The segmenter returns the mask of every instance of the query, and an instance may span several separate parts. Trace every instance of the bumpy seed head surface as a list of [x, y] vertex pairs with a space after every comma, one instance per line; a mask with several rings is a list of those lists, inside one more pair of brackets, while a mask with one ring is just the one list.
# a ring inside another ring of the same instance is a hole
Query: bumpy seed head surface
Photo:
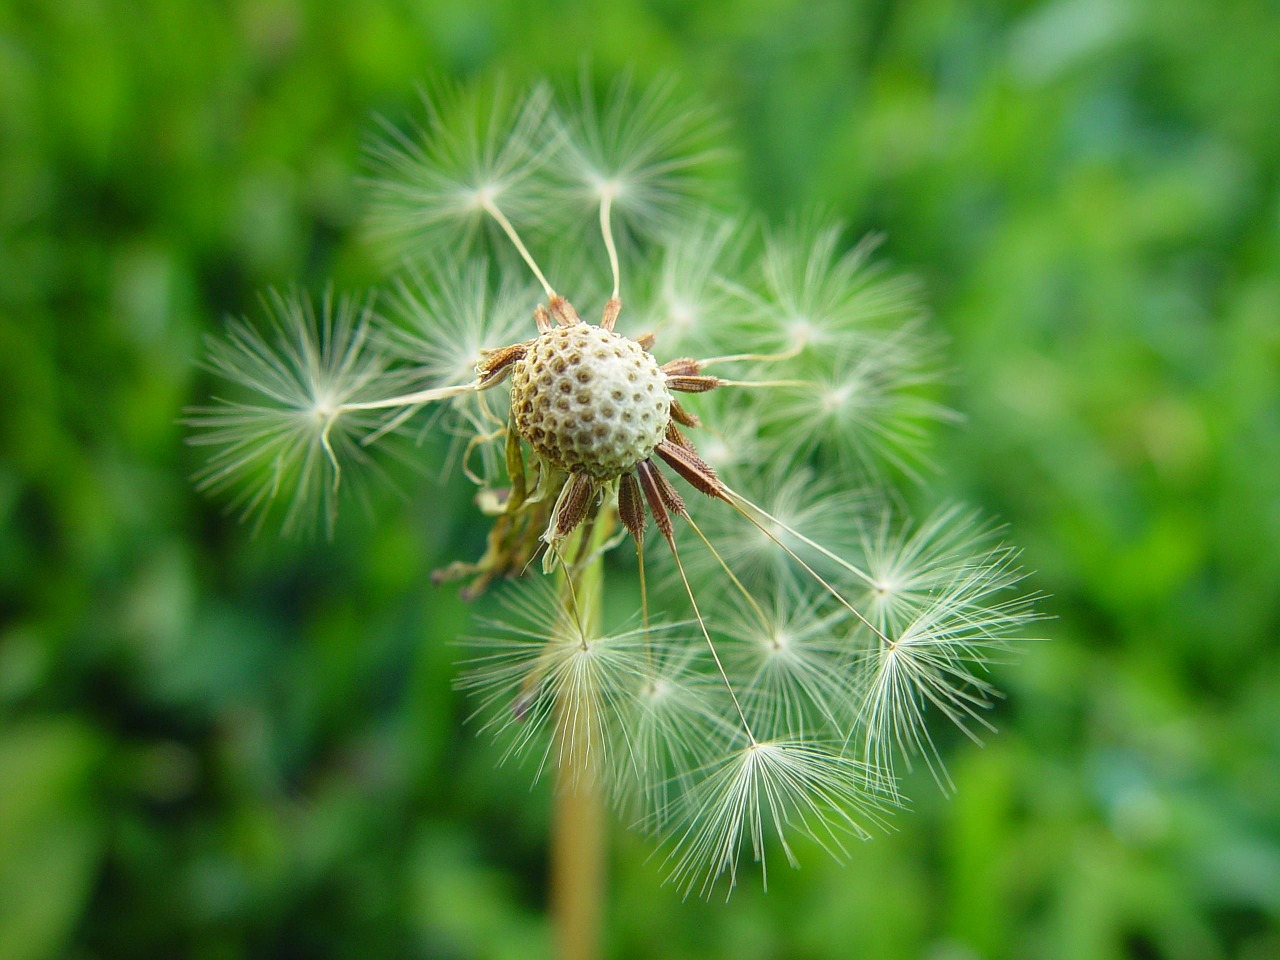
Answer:
[[670, 420], [671, 398], [664, 375], [652, 357], [633, 340], [585, 322], [550, 330], [536, 339], [512, 371], [512, 415], [517, 431], [539, 455], [569, 473], [586, 473], [599, 479], [614, 479], [650, 455], [667, 431]]

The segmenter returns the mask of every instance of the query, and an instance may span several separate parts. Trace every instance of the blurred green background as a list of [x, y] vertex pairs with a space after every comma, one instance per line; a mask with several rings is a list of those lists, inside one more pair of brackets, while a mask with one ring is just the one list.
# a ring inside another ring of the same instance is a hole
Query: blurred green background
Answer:
[[671, 71], [726, 114], [743, 190], [771, 217], [818, 206], [848, 219], [851, 238], [882, 229], [886, 259], [923, 277], [955, 371], [950, 400], [968, 419], [940, 441], [934, 498], [963, 498], [1007, 520], [1046, 601], [1051, 638], [1000, 670], [999, 733], [983, 748], [951, 743], [955, 798], [915, 783], [916, 810], [841, 866], [802, 846], [802, 871], [772, 870], [767, 896], [752, 875], [729, 903], [680, 902], [643, 838], [615, 830], [607, 941], [612, 958], [1280, 958], [1280, 267], [1280, 10], [1272, 0], [983, 2], [857, 0], [326, 3], [297, 0], [8, 0], [0, 19], [0, 960], [112, 957], [545, 957], [546, 789], [475, 736], [450, 679], [472, 611], [427, 577], [444, 560], [475, 554], [482, 533], [462, 485], [419, 484], [343, 521], [333, 543], [287, 543], [244, 527], [192, 491], [180, 410], [208, 396], [201, 338], [228, 314], [261, 316], [256, 294], [268, 286], [363, 290], [381, 275], [359, 234], [361, 149], [378, 116], [412, 116], [417, 83], [500, 68], [512, 75]]

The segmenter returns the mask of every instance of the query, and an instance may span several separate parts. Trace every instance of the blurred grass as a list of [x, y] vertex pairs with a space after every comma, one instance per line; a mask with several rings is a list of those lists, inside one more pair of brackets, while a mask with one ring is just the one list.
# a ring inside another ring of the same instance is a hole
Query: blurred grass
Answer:
[[771, 217], [815, 205], [848, 218], [851, 238], [882, 229], [887, 258], [924, 276], [956, 370], [953, 402], [969, 419], [938, 446], [938, 495], [968, 499], [1005, 518], [1048, 600], [1053, 638], [1001, 671], [1000, 733], [984, 748], [954, 743], [955, 799], [917, 789], [918, 809], [840, 866], [805, 848], [801, 872], [771, 870], [768, 895], [746, 883], [729, 905], [679, 902], [644, 839], [618, 830], [609, 931], [613, 957], [1266, 958], [1280, 956], [1280, 590], [1280, 139], [1280, 15], [1267, 0], [1161, 5], [1098, 0], [973, 4], [751, 0], [745, 3], [322, 3], [71, 0], [0, 7], [0, 958], [321, 956], [524, 957], [544, 955], [545, 792], [475, 739], [449, 681], [471, 611], [426, 578], [444, 559], [476, 551], [464, 492], [414, 480], [321, 546], [256, 537], [192, 493], [179, 411], [207, 394], [200, 337], [229, 313], [257, 315], [256, 293], [269, 286], [363, 288], [380, 275], [358, 237], [360, 148], [376, 114], [405, 117], [419, 82], [482, 70], [573, 75], [584, 57], [598, 70], [674, 71], [728, 114], [744, 188]]

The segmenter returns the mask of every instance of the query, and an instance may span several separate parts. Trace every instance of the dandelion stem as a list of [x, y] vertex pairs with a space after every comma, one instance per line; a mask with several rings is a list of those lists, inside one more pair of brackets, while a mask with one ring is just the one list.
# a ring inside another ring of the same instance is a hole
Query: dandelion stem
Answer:
[[574, 737], [561, 759], [553, 814], [551, 864], [552, 909], [557, 956], [561, 960], [594, 960], [598, 957], [603, 893], [603, 805], [596, 779], [586, 771], [594, 761], [588, 754], [588, 743], [586, 737]]
[[[561, 960], [598, 960], [604, 892], [604, 804], [601, 792], [600, 743], [593, 744], [572, 714], [578, 708], [569, 697], [557, 704], [558, 717], [559, 755], [551, 840], [551, 910], [555, 941], [555, 956]], [[590, 560], [572, 568], [560, 562], [562, 601], [571, 605], [580, 636], [587, 637], [601, 620], [604, 576], [603, 553], [594, 549], [610, 537], [613, 513], [602, 511], [594, 527], [577, 530], [578, 546]]]
[[538, 266], [509, 220], [487, 195], [482, 202], [483, 208], [498, 224], [511, 241], [521, 256], [532, 271], [549, 299], [555, 298], [556, 294]]

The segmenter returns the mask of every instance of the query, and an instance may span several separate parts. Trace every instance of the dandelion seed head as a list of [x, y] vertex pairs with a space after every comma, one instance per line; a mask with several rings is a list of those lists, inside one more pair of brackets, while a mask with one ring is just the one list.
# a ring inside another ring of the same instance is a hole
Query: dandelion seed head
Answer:
[[847, 382], [820, 390], [819, 395], [819, 403], [824, 414], [830, 415], [839, 414], [848, 408], [855, 392], [855, 387], [853, 383]]
[[487, 210], [490, 206], [496, 203], [500, 196], [502, 191], [501, 185], [490, 182], [486, 182], [466, 194], [472, 208], [477, 211]]
[[881, 596], [890, 596], [898, 594], [902, 589], [903, 583], [899, 578], [881, 576], [873, 581], [874, 590]]
[[[741, 858], [798, 860], [798, 837], [841, 857], [897, 800], [894, 766], [922, 759], [949, 788], [928, 722], [938, 715], [975, 737], [997, 695], [986, 669], [1035, 618], [1032, 598], [1019, 596], [1016, 557], [976, 515], [947, 507], [917, 527], [897, 522], [882, 505], [895, 499], [882, 466], [915, 476], [933, 426], [953, 416], [935, 401], [940, 367], [911, 285], [870, 262], [874, 238], [847, 248], [841, 225], [810, 217], [762, 230], [751, 217], [722, 215], [707, 202], [718, 150], [714, 125], [663, 82], [643, 86], [626, 79], [557, 103], [544, 84], [513, 95], [500, 84], [439, 91], [424, 99], [425, 122], [406, 132], [390, 126], [370, 152], [373, 233], [387, 244], [399, 272], [381, 312], [328, 298], [318, 311], [303, 297], [274, 298], [269, 332], [236, 323], [210, 349], [210, 367], [229, 384], [228, 396], [193, 412], [194, 442], [211, 450], [201, 486], [230, 490], [247, 515], [283, 510], [287, 529], [318, 505], [328, 524], [375, 446], [413, 421], [418, 434], [453, 440], [448, 464], [481, 486], [475, 501], [492, 520], [482, 557], [450, 564], [437, 579], [466, 578], [469, 597], [508, 577], [503, 616], [483, 623], [459, 685], [475, 698], [479, 725], [503, 744], [503, 758], [528, 759], [563, 783], [589, 778], [669, 845], [669, 878], [687, 894], [736, 884]], [[635, 546], [643, 610], [623, 625], [603, 623], [599, 558], [629, 536]], [[580, 306], [603, 302], [599, 323], [583, 322], [565, 292]], [[538, 557], [555, 578], [524, 577]]]
[[606, 177], [594, 174], [591, 178], [592, 189], [600, 201], [610, 202], [615, 199], [624, 198], [626, 193], [626, 181], [616, 176]]
[[661, 702], [672, 695], [673, 687], [669, 682], [661, 678], [654, 678], [647, 686], [645, 690], [648, 701], [652, 704], [656, 704]]
[[653, 358], [631, 339], [589, 324], [579, 323], [547, 331], [529, 346], [527, 354], [516, 363], [512, 378], [512, 415], [517, 431], [541, 457], [568, 473], [584, 473], [603, 480], [614, 479], [650, 456], [667, 432], [672, 401], [664, 375]]

